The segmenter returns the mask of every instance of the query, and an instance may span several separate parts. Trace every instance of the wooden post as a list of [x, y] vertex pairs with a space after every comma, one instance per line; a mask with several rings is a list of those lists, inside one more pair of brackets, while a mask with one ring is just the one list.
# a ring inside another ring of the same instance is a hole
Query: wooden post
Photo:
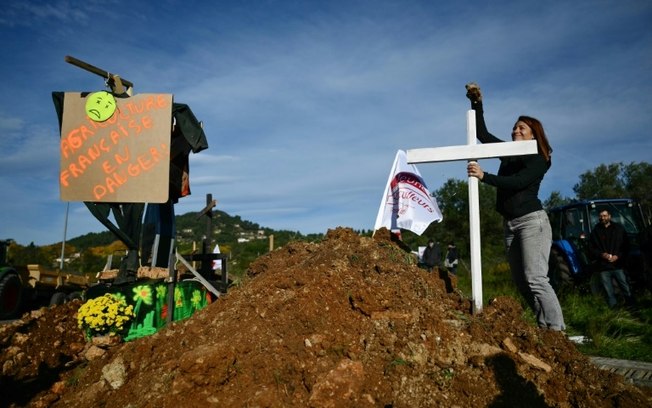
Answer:
[[[204, 257], [212, 253], [212, 249], [210, 245], [210, 242], [212, 234], [212, 210], [216, 205], [217, 201], [212, 199], [212, 194], [206, 194], [206, 206], [199, 213], [197, 217], [198, 219], [203, 216], [207, 216], [206, 225], [206, 229], [204, 237], [202, 241], [202, 254]], [[202, 258], [202, 262], [200, 270], [200, 273], [206, 277], [212, 275], [212, 264], [206, 260], [209, 258]]]

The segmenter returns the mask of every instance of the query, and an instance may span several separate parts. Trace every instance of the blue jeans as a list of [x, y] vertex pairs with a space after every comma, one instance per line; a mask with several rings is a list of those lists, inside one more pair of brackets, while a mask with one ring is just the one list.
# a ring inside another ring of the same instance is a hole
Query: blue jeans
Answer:
[[617, 300], [615, 296], [612, 278], [615, 279], [623, 294], [626, 302], [629, 302], [631, 298], [631, 292], [623, 270], [621, 269], [616, 269], [614, 270], [606, 270], [600, 272], [600, 279], [605, 290], [608, 304], [612, 308], [617, 305]]
[[510, 267], [515, 284], [534, 312], [539, 327], [547, 328], [553, 330], [565, 330], [563, 315], [557, 296], [549, 282], [548, 275], [548, 263], [552, 239], [551, 227], [545, 211], [539, 210], [511, 220], [504, 220], [505, 240]]

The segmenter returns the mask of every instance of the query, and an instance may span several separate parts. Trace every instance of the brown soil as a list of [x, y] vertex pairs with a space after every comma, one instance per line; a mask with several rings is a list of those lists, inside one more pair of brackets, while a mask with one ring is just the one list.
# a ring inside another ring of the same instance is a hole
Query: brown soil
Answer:
[[538, 329], [522, 318], [523, 311], [518, 301], [505, 297], [492, 300], [479, 315], [470, 314], [470, 302], [455, 289], [455, 278], [443, 273], [431, 274], [416, 266], [411, 255], [392, 242], [384, 229], [374, 239], [361, 237], [345, 227], [329, 231], [322, 244], [293, 243], [261, 257], [251, 265], [248, 280], [186, 321], [176, 322], [152, 336], [101, 350], [86, 344], [74, 318], [80, 301], [48, 309], [42, 309], [0, 329], [0, 406], [16, 407], [408, 407], [652, 407], [652, 392], [626, 383], [622, 377], [596, 368], [563, 334]]

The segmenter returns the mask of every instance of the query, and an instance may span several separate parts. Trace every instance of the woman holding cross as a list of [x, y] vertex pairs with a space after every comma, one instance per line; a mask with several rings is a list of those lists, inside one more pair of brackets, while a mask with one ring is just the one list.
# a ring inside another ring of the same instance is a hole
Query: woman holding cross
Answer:
[[[550, 223], [538, 196], [540, 184], [551, 165], [551, 155], [552, 151], [542, 125], [537, 119], [520, 115], [513, 127], [511, 135], [512, 141], [537, 140], [538, 154], [509, 157], [502, 157], [498, 173], [492, 174], [483, 171], [477, 162], [469, 162], [467, 169], [468, 176], [477, 178], [481, 181], [497, 188], [496, 209], [504, 217], [505, 244], [513, 280], [535, 314], [539, 327], [560, 331], [565, 330], [563, 315], [558, 299], [548, 279], [548, 263], [552, 238]], [[483, 113], [482, 96], [479, 86], [473, 82], [466, 85], [467, 94], [476, 117], [477, 138], [483, 143], [491, 143], [504, 142], [487, 131]]]

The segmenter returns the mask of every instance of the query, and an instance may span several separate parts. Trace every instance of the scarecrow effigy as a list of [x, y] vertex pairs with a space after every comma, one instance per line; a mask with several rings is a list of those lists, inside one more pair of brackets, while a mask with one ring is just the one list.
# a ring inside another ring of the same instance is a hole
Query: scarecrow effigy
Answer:
[[[174, 285], [176, 277], [174, 265], [179, 256], [176, 252], [175, 241], [176, 234], [174, 205], [181, 198], [190, 194], [189, 173], [189, 154], [208, 149], [208, 144], [201, 124], [187, 105], [174, 102], [172, 94], [133, 94], [133, 83], [68, 55], [67, 62], [103, 77], [108, 90], [92, 92], [53, 92], [52, 96], [59, 121], [61, 139], [60, 194], [62, 201], [82, 201], [96, 218], [128, 247], [126, 253], [120, 261], [117, 276], [100, 289], [94, 289], [94, 295], [110, 292], [122, 292], [130, 298], [138, 298], [137, 273], [144, 266], [166, 268], [169, 274], [166, 280], [168, 303], [161, 302], [161, 310], [157, 311], [159, 320], [165, 315], [168, 321], [172, 320], [172, 309], [182, 305], [175, 296], [179, 288]], [[216, 289], [199, 277], [205, 287], [218, 296]], [[154, 286], [149, 289], [162, 294], [161, 286]], [[141, 296], [143, 301], [148, 300], [147, 296]]]

